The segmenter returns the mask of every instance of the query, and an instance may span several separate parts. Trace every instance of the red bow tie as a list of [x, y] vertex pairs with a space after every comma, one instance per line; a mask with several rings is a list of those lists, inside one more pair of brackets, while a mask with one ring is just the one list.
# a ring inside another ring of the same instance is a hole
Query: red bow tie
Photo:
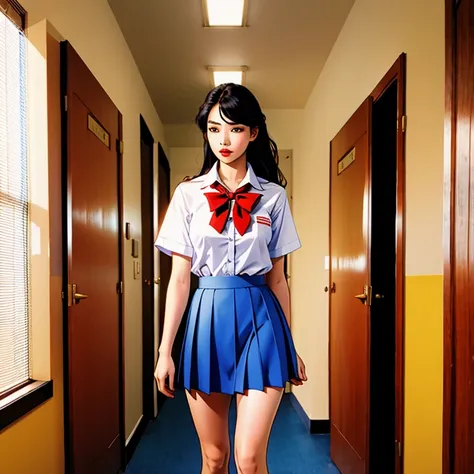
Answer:
[[234, 192], [228, 191], [221, 183], [216, 183], [210, 186], [219, 192], [204, 193], [209, 203], [210, 210], [213, 214], [210, 221], [210, 225], [216, 229], [221, 234], [229, 215], [231, 200], [235, 200], [233, 211], [233, 216], [235, 227], [241, 236], [245, 233], [250, 223], [250, 212], [253, 210], [261, 196], [261, 194], [246, 192], [250, 185], [250, 183], [239, 188]]

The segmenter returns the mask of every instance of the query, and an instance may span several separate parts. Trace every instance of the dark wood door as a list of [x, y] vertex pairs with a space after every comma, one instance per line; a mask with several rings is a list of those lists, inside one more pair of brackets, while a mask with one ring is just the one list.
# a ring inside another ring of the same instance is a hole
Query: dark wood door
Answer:
[[155, 337], [154, 292], [154, 276], [155, 272], [153, 244], [154, 238], [154, 217], [155, 213], [154, 194], [154, 171], [153, 150], [154, 140], [142, 117], [141, 120], [141, 182], [142, 252], [142, 316], [143, 372], [143, 414], [146, 419], [152, 419], [154, 415], [154, 391], [155, 387], [154, 370], [155, 353], [154, 344]]
[[[170, 170], [169, 163], [160, 144], [158, 150], [158, 227], [160, 229], [170, 202]], [[164, 320], [165, 310], [166, 294], [171, 273], [171, 257], [160, 251], [159, 256], [160, 273], [159, 286], [159, 343], [161, 342]]]
[[371, 296], [369, 250], [370, 209], [369, 164], [372, 99], [368, 98], [360, 107], [331, 142], [330, 207], [330, 374], [330, 411], [331, 457], [343, 474], [366, 474], [368, 469], [369, 441], [370, 349], [370, 300]]
[[471, 474], [474, 470], [474, 302], [473, 296], [474, 282], [474, 145], [474, 0], [447, 0], [446, 5], [446, 97], [447, 103], [445, 135], [446, 152], [445, 181], [446, 186], [444, 230], [445, 244], [444, 293], [445, 306], [444, 391], [443, 474]]
[[66, 327], [67, 390], [66, 419], [67, 423], [68, 471], [74, 474], [116, 474], [120, 469], [123, 444], [121, 410], [122, 406], [121, 353], [121, 300], [122, 260], [120, 187], [121, 179], [120, 154], [116, 148], [121, 132], [121, 114], [69, 43], [62, 43], [62, 58], [67, 111], [65, 115], [65, 179], [66, 204], [64, 208], [67, 227], [65, 231], [65, 292], [68, 301]]

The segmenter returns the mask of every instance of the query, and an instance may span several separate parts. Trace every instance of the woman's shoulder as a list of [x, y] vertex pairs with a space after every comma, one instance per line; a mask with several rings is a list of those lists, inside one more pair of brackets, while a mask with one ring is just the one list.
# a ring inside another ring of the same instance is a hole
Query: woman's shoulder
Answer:
[[278, 196], [286, 194], [286, 192], [285, 188], [281, 185], [267, 180], [263, 178], [257, 177], [258, 180], [264, 191], [269, 194], [273, 195]]

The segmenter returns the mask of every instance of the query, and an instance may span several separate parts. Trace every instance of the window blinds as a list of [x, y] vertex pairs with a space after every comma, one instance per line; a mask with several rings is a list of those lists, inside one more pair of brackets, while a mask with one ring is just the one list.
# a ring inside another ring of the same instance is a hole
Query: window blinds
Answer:
[[0, 13], [0, 395], [29, 379], [30, 372], [29, 355], [29, 234], [28, 172], [27, 151], [26, 77], [26, 41], [23, 33], [4, 15]]

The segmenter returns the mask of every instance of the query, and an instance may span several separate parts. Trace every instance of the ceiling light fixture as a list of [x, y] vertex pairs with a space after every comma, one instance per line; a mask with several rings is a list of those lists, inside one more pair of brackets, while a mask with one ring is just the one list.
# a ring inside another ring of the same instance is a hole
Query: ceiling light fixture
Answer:
[[247, 19], [247, 14], [248, 0], [202, 0], [202, 4], [204, 20], [204, 27], [246, 27]]
[[245, 85], [246, 73], [248, 68], [245, 66], [241, 66], [237, 67], [208, 67], [209, 72], [211, 88], [217, 87], [219, 85], [225, 83], [233, 83], [243, 85]]

